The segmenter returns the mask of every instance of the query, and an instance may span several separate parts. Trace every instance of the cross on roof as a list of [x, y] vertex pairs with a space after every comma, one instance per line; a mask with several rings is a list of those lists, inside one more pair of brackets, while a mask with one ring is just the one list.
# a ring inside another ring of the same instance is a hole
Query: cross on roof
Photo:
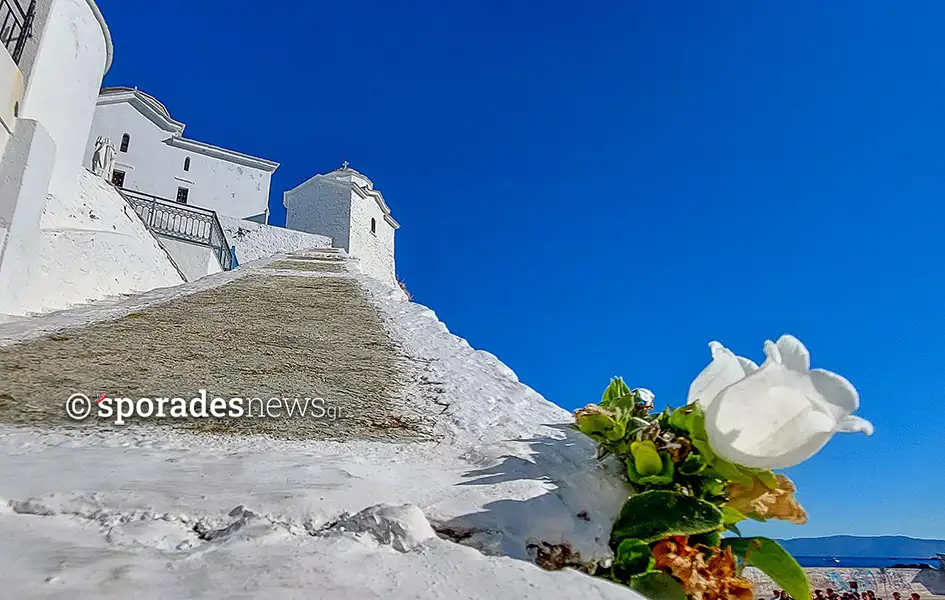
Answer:
[[349, 162], [347, 161], [343, 161], [343, 169], [347, 169], [349, 165]]

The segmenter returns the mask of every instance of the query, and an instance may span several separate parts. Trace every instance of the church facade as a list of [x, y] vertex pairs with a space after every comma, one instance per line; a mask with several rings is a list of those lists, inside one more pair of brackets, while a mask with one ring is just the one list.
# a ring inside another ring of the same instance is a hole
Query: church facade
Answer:
[[341, 248], [359, 260], [363, 272], [385, 282], [396, 284], [394, 253], [395, 232], [399, 227], [380, 191], [376, 190], [371, 180], [346, 164], [342, 167], [326, 174], [317, 175], [284, 194], [283, 203], [286, 209], [286, 228], [332, 237], [334, 247]]
[[166, 107], [155, 98], [135, 88], [115, 87], [103, 89], [99, 95], [83, 165], [92, 170], [97, 140], [102, 137], [109, 139], [117, 150], [111, 182], [118, 187], [212, 210], [220, 214], [265, 223], [267, 219], [271, 177], [279, 163], [183, 137], [185, 124], [172, 118]]

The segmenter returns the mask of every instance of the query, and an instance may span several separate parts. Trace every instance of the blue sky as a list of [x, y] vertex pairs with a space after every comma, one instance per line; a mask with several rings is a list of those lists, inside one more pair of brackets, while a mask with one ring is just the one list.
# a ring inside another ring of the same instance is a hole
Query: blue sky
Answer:
[[297, 2], [97, 0], [112, 29], [117, 54], [106, 85], [135, 85], [163, 100], [191, 137], [282, 162], [273, 179], [273, 219], [282, 219], [281, 193], [317, 173], [337, 168], [344, 160], [373, 179], [403, 226], [397, 237], [397, 270], [417, 301], [432, 307], [453, 332], [500, 357], [529, 385], [568, 410], [596, 400], [612, 374], [656, 391], [658, 401], [680, 405], [692, 379], [709, 360], [708, 341], [715, 340], [761, 362], [763, 341], [790, 331], [808, 345], [814, 365], [839, 372], [858, 386], [862, 415], [877, 426], [874, 436], [842, 434], [812, 460], [790, 471], [811, 520], [805, 527], [773, 523], [750, 531], [780, 537], [892, 534], [945, 538], [945, 468], [940, 457], [945, 407], [945, 295], [942, 236], [945, 219], [945, 54], [942, 50], [945, 2], [599, 2]]

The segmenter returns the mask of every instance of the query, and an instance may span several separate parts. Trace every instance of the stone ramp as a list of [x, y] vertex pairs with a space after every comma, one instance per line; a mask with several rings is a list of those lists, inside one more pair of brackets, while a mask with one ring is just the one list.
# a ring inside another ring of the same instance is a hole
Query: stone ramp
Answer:
[[[93, 324], [0, 348], [0, 423], [26, 425], [77, 425], [66, 416], [65, 400], [75, 392], [133, 398], [193, 398], [204, 388], [209, 398], [319, 398], [335, 417], [208, 419], [147, 419], [148, 424], [181, 427], [226, 434], [264, 434], [278, 438], [397, 441], [426, 438], [428, 426], [406, 397], [412, 365], [386, 329], [381, 315], [351, 271], [350, 260], [337, 251], [312, 251], [285, 256], [255, 267], [244, 276], [220, 285], [133, 312], [115, 320]], [[77, 426], [114, 426], [92, 417]]]

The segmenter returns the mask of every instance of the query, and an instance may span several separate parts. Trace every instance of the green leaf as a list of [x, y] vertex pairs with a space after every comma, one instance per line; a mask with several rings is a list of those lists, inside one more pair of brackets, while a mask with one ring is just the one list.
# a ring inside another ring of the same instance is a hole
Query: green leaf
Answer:
[[655, 443], [651, 440], [633, 442], [630, 447], [636, 469], [643, 477], [658, 474], [663, 470], [663, 465], [662, 460], [656, 448]]
[[674, 470], [674, 464], [669, 454], [665, 452], [661, 452], [656, 455], [660, 461], [660, 471], [650, 475], [642, 475], [636, 467], [634, 457], [626, 461], [628, 477], [633, 483], [644, 486], [650, 485], [655, 486], [665, 486], [673, 482]]
[[650, 600], [687, 600], [687, 596], [682, 585], [668, 574], [657, 572], [651, 572], [632, 578], [629, 583], [629, 587]]
[[710, 548], [714, 548], [719, 546], [721, 542], [721, 532], [716, 531], [706, 533], [695, 536], [691, 536], [689, 539], [689, 545], [694, 547], [700, 545], [706, 546]]
[[693, 429], [693, 417], [699, 410], [699, 406], [694, 404], [681, 407], [671, 413], [668, 422], [670, 426], [683, 431], [687, 433], [691, 433]]
[[631, 391], [621, 377], [614, 377], [607, 388], [602, 395], [601, 406], [608, 408], [614, 407], [616, 401], [626, 396], [631, 395]]
[[788, 552], [774, 540], [757, 536], [756, 538], [726, 538], [723, 542], [723, 547], [728, 546], [736, 556], [742, 558], [745, 564], [754, 566], [766, 574], [791, 597], [799, 599], [811, 597], [810, 585], [804, 570]]
[[679, 467], [679, 472], [686, 476], [691, 476], [701, 474], [706, 468], [706, 464], [703, 458], [699, 455], [694, 453], [690, 453]]
[[612, 530], [611, 537], [611, 547], [616, 548], [622, 540], [629, 538], [639, 539], [649, 543], [669, 536], [682, 535], [693, 535], [722, 529], [722, 514], [720, 509], [711, 503], [675, 492], [660, 490], [651, 490], [630, 497], [624, 504]]
[[616, 552], [613, 568], [615, 577], [622, 581], [627, 581], [632, 577], [649, 571], [653, 568], [655, 561], [648, 544], [638, 539], [625, 539], [620, 544]]
[[584, 414], [577, 418], [577, 424], [580, 431], [598, 441], [605, 440], [618, 440], [622, 438], [625, 432], [624, 426], [616, 421], [608, 415], [600, 413]]
[[728, 506], [722, 506], [723, 525], [726, 527], [737, 524], [739, 522], [746, 519], [746, 516], [737, 510]]

